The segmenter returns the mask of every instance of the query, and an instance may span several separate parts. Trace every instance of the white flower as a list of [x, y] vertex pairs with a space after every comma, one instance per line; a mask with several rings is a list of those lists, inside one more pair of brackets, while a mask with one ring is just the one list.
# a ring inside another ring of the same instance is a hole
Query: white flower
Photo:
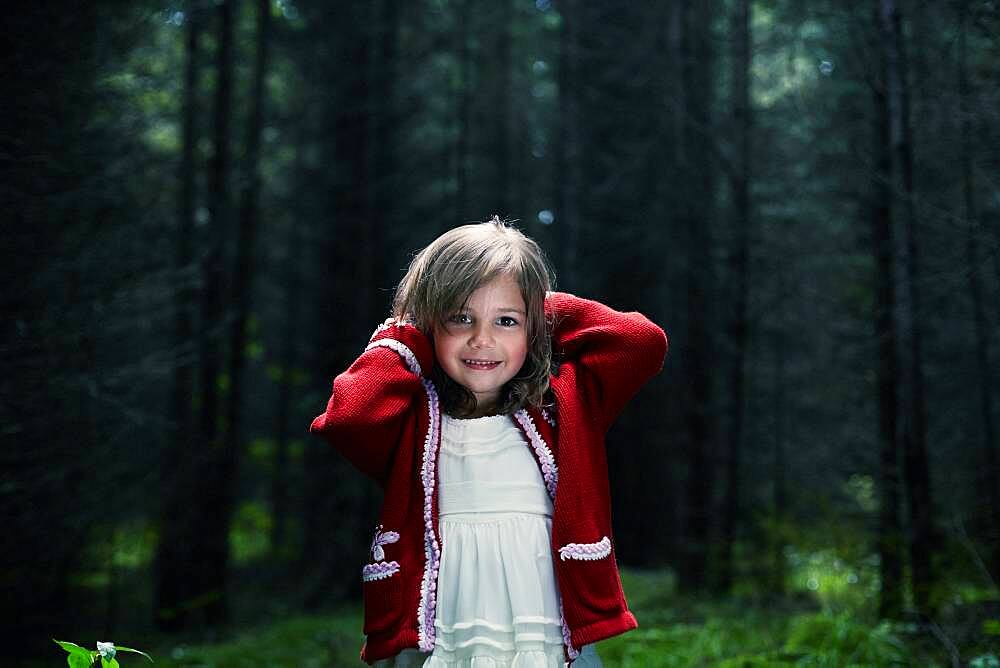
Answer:
[[114, 658], [116, 654], [116, 649], [113, 643], [109, 642], [103, 642], [97, 641], [97, 649], [102, 658], [110, 660]]

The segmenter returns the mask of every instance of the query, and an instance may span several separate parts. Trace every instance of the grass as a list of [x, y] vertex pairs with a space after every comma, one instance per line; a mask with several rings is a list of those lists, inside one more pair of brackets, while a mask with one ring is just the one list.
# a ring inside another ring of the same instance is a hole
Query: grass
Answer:
[[364, 665], [359, 659], [359, 650], [363, 638], [360, 631], [361, 608], [347, 608], [334, 614], [295, 617], [243, 631], [225, 641], [211, 644], [191, 645], [181, 644], [161, 647], [154, 655], [155, 665], [164, 668], [178, 667], [195, 668], [287, 667], [306, 668], [327, 668], [331, 666], [347, 666]]
[[[606, 666], [624, 668], [717, 666], [723, 668], [945, 666], [943, 656], [932, 647], [925, 647], [907, 635], [904, 627], [867, 623], [848, 612], [823, 611], [818, 602], [800, 598], [757, 605], [737, 600], [687, 600], [675, 594], [672, 577], [668, 572], [644, 572], [628, 570], [623, 573], [623, 584], [641, 628], [598, 644], [597, 650]], [[259, 666], [298, 668], [363, 665], [358, 658], [361, 641], [361, 607], [351, 606], [326, 615], [292, 617], [264, 623], [211, 644], [167, 644], [150, 649], [159, 667], [233, 668]]]
[[623, 575], [623, 584], [641, 625], [639, 629], [600, 643], [597, 650], [606, 664], [625, 668], [655, 666], [670, 668], [717, 666], [721, 668], [813, 666], [932, 666], [937, 664], [929, 656], [914, 656], [886, 624], [873, 628], [845, 613], [823, 611], [816, 602], [801, 597], [761, 604], [733, 599], [726, 601], [687, 601], [673, 593], [672, 584], [666, 574], [626, 571]]
[[[936, 637], [917, 633], [916, 625], [880, 623], [872, 612], [877, 598], [876, 568], [865, 561], [854, 560], [850, 568], [826, 548], [789, 554], [789, 596], [769, 597], [748, 578], [736, 594], [725, 597], [692, 597], [679, 594], [672, 571], [623, 569], [623, 586], [640, 628], [599, 643], [597, 650], [607, 668], [705, 667], [734, 668], [952, 666], [947, 645], [951, 643], [962, 664], [984, 668], [1000, 668], [994, 656], [1000, 652], [1000, 604], [994, 592], [969, 590], [956, 579]], [[291, 604], [278, 573], [249, 565], [238, 573], [241, 585], [234, 590], [234, 627], [219, 633], [204, 628], [177, 638], [157, 633], [141, 615], [127, 615], [128, 610], [149, 610], [149, 569], [124, 569], [120, 589], [119, 616], [114, 637], [98, 637], [101, 615], [89, 617], [90, 627], [64, 625], [49, 630], [60, 638], [91, 646], [93, 640], [111, 640], [149, 652], [155, 661], [154, 667], [223, 668], [258, 666], [299, 668], [360, 665], [359, 652], [363, 639], [360, 601], [319, 614], [299, 614]], [[24, 666], [65, 665], [54, 645], [39, 655], [47, 658]], [[123, 667], [147, 663], [141, 657], [123, 656]], [[72, 609], [87, 609], [80, 600]]]

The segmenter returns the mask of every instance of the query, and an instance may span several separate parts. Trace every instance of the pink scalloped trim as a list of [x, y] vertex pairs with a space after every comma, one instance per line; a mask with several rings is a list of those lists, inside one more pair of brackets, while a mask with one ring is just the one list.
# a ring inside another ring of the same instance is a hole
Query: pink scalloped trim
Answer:
[[366, 582], [384, 579], [392, 576], [399, 572], [400, 566], [398, 562], [394, 561], [388, 562], [383, 561], [381, 562], [368, 564], [363, 567], [362, 572], [362, 579]]
[[406, 345], [395, 339], [385, 338], [371, 343], [366, 346], [365, 351], [378, 347], [387, 347], [397, 352], [405, 361], [409, 369], [418, 376], [422, 375], [421, 367], [415, 355]]
[[435, 627], [436, 591], [440, 559], [440, 548], [434, 531], [433, 514], [433, 505], [436, 477], [435, 471], [437, 456], [438, 436], [440, 428], [440, 413], [438, 396], [432, 382], [427, 379], [422, 379], [428, 397], [429, 417], [429, 426], [424, 445], [421, 476], [424, 492], [424, 524], [425, 566], [421, 586], [421, 594], [418, 609], [418, 621], [419, 649], [426, 652], [432, 651], [435, 643]]
[[571, 543], [559, 549], [560, 557], [563, 560], [569, 559], [582, 560], [596, 560], [608, 557], [611, 551], [611, 541], [606, 535], [601, 541], [594, 543]]
[[576, 659], [580, 653], [572, 644], [570, 631], [564, 616], [562, 603], [560, 600], [560, 619], [562, 630], [563, 641], [565, 646], [568, 657], [572, 660]]
[[538, 458], [546, 488], [551, 498], [555, 498], [558, 482], [558, 470], [551, 451], [538, 432], [532, 418], [524, 408], [514, 413], [514, 417], [522, 426], [529, 437], [530, 443]]

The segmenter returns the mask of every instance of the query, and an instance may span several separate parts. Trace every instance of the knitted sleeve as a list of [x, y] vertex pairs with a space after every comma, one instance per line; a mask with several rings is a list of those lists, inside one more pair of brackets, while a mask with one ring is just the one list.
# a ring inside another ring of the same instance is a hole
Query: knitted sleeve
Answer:
[[429, 372], [433, 359], [433, 349], [427, 337], [411, 324], [379, 325], [362, 355], [334, 379], [332, 391], [326, 410], [311, 422], [310, 432], [321, 436], [345, 456], [354, 466], [380, 483], [384, 481], [408, 414], [423, 395], [422, 377], [425, 369]]
[[565, 364], [574, 366], [577, 388], [587, 395], [585, 400], [589, 410], [602, 427], [608, 429], [624, 407], [643, 385], [662, 369], [668, 346], [667, 336], [661, 328], [639, 312], [619, 312], [599, 302], [560, 292], [549, 292], [545, 301], [546, 314], [553, 322], [552, 342], [554, 355], [561, 368]]

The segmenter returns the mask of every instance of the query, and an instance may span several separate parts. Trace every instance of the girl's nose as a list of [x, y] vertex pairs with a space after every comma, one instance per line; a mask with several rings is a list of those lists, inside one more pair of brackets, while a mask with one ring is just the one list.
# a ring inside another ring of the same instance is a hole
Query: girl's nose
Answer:
[[474, 348], [493, 347], [494, 341], [488, 324], [481, 324], [472, 332], [471, 345]]

